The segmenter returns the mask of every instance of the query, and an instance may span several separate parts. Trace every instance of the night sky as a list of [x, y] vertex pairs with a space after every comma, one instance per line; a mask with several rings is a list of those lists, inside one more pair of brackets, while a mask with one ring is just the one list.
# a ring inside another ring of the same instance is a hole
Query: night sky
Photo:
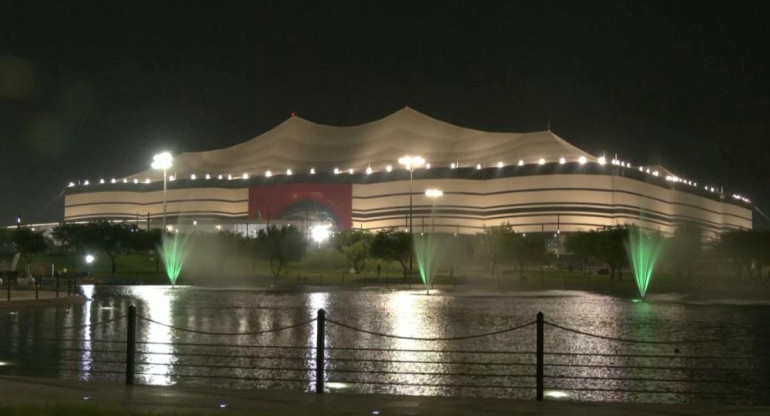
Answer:
[[[127, 175], [147, 168], [154, 153], [167, 148], [176, 153], [214, 149], [245, 141], [277, 125], [295, 111], [302, 117], [322, 124], [351, 125], [379, 119], [407, 105], [439, 120], [485, 130], [522, 132], [546, 129], [549, 119], [553, 132], [591, 153], [616, 154], [635, 164], [661, 163], [679, 175], [749, 196], [758, 207], [770, 215], [770, 79], [767, 12], [762, 2], [710, 1], [417, 2], [316, 2], [276, 1], [268, 7], [256, 1], [174, 2], [170, 1], [4, 2], [0, 20], [0, 224], [12, 224], [20, 212], [25, 222], [61, 221], [64, 187], [71, 180]], [[755, 224], [767, 229], [768, 223], [755, 212]]]

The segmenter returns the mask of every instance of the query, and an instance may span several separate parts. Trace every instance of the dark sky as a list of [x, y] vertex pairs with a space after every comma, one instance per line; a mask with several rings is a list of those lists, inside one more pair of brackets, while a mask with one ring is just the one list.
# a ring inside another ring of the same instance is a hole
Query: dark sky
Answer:
[[268, 6], [256, 1], [175, 2], [61, 1], [47, 2], [19, 1], [4, 4], [0, 17], [0, 224], [12, 223], [20, 212], [25, 222], [58, 221], [62, 215], [62, 190], [70, 180], [124, 175], [147, 168], [153, 153], [169, 147], [174, 152], [208, 150], [241, 142], [274, 127], [295, 111], [306, 119], [325, 124], [346, 125], [375, 120], [407, 105], [436, 118], [472, 128], [505, 131], [545, 130], [549, 119], [553, 132], [592, 153], [607, 151], [634, 163], [662, 163], [676, 173], [704, 184], [724, 185], [727, 190], [746, 194], [764, 211], [770, 213], [770, 92], [767, 12], [762, 2], [714, 1], [586, 1], [348, 2], [344, 3], [277, 1]]

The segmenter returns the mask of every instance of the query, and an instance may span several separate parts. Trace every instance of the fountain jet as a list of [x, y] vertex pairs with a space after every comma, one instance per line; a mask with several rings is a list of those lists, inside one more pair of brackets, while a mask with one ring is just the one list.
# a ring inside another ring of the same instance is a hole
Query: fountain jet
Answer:
[[158, 247], [158, 251], [163, 261], [165, 270], [172, 287], [174, 287], [180, 273], [187, 254], [186, 246], [187, 242], [185, 236], [180, 236], [178, 232], [171, 235], [164, 233], [161, 238], [161, 243]]
[[635, 278], [641, 299], [644, 300], [655, 267], [662, 247], [663, 240], [657, 235], [653, 234], [647, 235], [639, 227], [630, 227], [628, 234], [628, 240], [626, 243], [626, 250], [632, 265]]

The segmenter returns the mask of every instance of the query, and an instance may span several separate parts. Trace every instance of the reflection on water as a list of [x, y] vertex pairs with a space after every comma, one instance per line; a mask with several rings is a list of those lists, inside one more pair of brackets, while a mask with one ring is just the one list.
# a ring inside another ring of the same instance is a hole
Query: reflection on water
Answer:
[[[717, 338], [736, 333], [754, 333], [751, 337], [718, 343], [673, 345], [631, 344], [582, 336], [546, 326], [546, 396], [552, 399], [683, 402], [698, 401], [768, 403], [766, 392], [770, 367], [765, 352], [770, 345], [769, 335], [763, 328], [770, 316], [768, 307], [745, 305], [687, 305], [668, 299], [663, 303], [634, 303], [622, 299], [577, 292], [504, 293], [462, 292], [438, 292], [426, 297], [422, 291], [351, 291], [304, 293], [237, 291], [142, 286], [138, 287], [83, 287], [94, 299], [83, 305], [0, 312], [0, 363], [0, 373], [121, 382], [124, 378], [126, 320], [82, 328], [78, 326], [121, 317], [134, 302], [140, 315], [169, 325], [211, 332], [250, 332], [270, 330], [314, 318], [318, 309], [326, 309], [328, 318], [367, 330], [409, 337], [455, 337], [502, 329], [532, 321], [539, 310], [545, 313], [546, 321], [605, 336], [653, 341], [657, 340]], [[534, 326], [489, 337], [454, 341], [426, 341], [378, 337], [327, 324], [326, 339], [328, 361], [324, 365], [328, 389], [335, 391], [394, 393], [421, 395], [456, 395], [532, 399], [534, 392]], [[137, 327], [137, 382], [149, 384], [314, 390], [315, 348], [316, 328], [314, 323], [290, 330], [247, 336], [220, 336], [178, 331], [140, 320]], [[280, 350], [274, 346], [299, 346]]]
[[[141, 342], [147, 343], [138, 345], [138, 350], [147, 352], [139, 356], [145, 356], [137, 361], [148, 363], [139, 365], [137, 371], [138, 375], [144, 378], [143, 384], [160, 385], [170, 385], [174, 384], [170, 377], [174, 355], [171, 329], [166, 326], [145, 322], [146, 328], [146, 335], [140, 338]], [[133, 289], [132, 293], [144, 303], [144, 310], [138, 313], [152, 320], [174, 327], [174, 318], [171, 312], [171, 304], [177, 289], [165, 287], [138, 286]]]

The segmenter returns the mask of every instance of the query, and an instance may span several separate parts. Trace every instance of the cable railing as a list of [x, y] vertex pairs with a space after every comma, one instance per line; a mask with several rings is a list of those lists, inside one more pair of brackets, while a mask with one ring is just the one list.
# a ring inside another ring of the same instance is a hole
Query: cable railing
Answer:
[[[125, 321], [125, 339], [86, 339], [69, 336], [61, 338], [47, 336], [36, 341], [73, 343], [88, 342], [87, 346], [61, 345], [53, 355], [22, 351], [12, 342], [20, 337], [0, 336], [1, 356], [17, 348], [16, 355], [36, 357], [35, 364], [14, 367], [32, 374], [55, 371], [64, 374], [101, 374], [124, 378], [127, 385], [157, 377], [179, 380], [220, 380], [267, 388], [299, 384], [318, 394], [333, 392], [338, 385], [360, 386], [365, 391], [404, 391], [399, 389], [424, 389], [420, 393], [440, 392], [462, 394], [479, 390], [500, 392], [503, 396], [515, 391], [532, 394], [536, 400], [542, 400], [548, 391], [559, 391], [586, 394], [728, 397], [741, 395], [741, 389], [764, 388], [767, 381], [754, 369], [756, 357], [713, 353], [697, 354], [698, 346], [721, 344], [747, 338], [748, 334], [735, 334], [699, 339], [638, 339], [593, 333], [545, 320], [542, 313], [538, 313], [535, 320], [489, 331], [438, 337], [409, 336], [378, 331], [327, 318], [324, 309], [318, 310], [317, 317], [258, 331], [219, 332], [172, 325], [138, 314], [133, 304], [125, 315], [84, 324], [61, 327], [56, 329], [89, 329]], [[169, 341], [139, 340], [136, 335], [137, 322], [147, 326], [159, 326], [176, 333], [203, 336], [204, 340]], [[291, 345], [258, 341], [262, 336], [307, 329], [315, 331], [314, 345]], [[353, 345], [328, 345], [328, 339], [349, 340], [352, 332], [384, 346]], [[586, 344], [564, 342], [564, 336], [587, 338], [594, 350], [604, 345], [604, 350], [590, 351], [573, 349]], [[493, 337], [506, 337], [503, 342], [482, 342], [491, 345], [505, 345], [509, 348], [470, 347], [462, 342], [493, 341]], [[415, 341], [406, 348], [391, 347], [386, 342]], [[606, 347], [607, 343], [635, 346], [621, 351]], [[676, 347], [672, 352], [664, 353], [655, 349]], [[678, 353], [685, 345], [690, 347], [687, 353]], [[21, 327], [23, 322], [10, 322]]]

